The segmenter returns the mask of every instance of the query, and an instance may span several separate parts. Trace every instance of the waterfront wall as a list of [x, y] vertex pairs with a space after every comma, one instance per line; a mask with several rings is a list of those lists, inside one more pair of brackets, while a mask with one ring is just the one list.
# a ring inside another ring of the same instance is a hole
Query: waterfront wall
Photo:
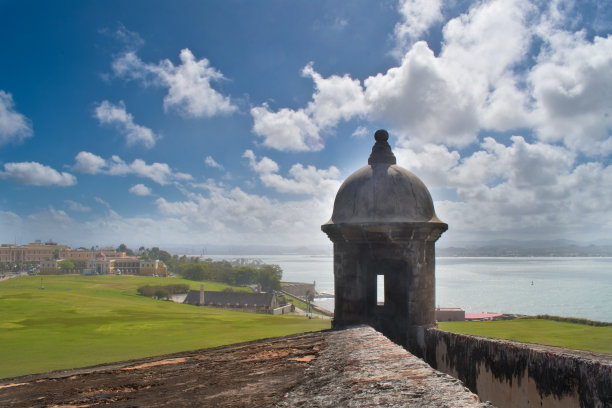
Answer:
[[430, 328], [425, 334], [426, 352], [426, 361], [434, 368], [458, 378], [483, 401], [490, 401], [497, 407], [612, 407], [612, 356], [514, 342], [503, 340], [456, 334]]
[[276, 315], [292, 313], [290, 312], [294, 311], [294, 306], [290, 304], [283, 306], [273, 309], [272, 308], [271, 314]]

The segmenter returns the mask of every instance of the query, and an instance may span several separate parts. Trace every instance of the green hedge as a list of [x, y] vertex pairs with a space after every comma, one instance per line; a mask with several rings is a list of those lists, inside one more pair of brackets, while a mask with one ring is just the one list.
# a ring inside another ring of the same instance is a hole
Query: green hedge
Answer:
[[[544, 314], [545, 315], [536, 315], [531, 318], [541, 319], [552, 320], [556, 321], [588, 325], [593, 326], [612, 326], [612, 323], [608, 322], [602, 322], [589, 320], [584, 318], [566, 317], [557, 316]], [[528, 318], [530, 317], [525, 317]]]
[[183, 294], [188, 292], [190, 288], [188, 284], [173, 284], [169, 285], [161, 286], [153, 285], [147, 285], [139, 287], [137, 291], [140, 295], [148, 297], [154, 297], [160, 299], [166, 299], [175, 294]]

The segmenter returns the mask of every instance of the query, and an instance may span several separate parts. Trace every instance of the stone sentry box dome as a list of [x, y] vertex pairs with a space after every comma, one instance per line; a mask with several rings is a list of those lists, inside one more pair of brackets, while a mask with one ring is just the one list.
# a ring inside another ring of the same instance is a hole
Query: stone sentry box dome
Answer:
[[[435, 242], [449, 226], [437, 218], [430, 193], [422, 181], [412, 173], [396, 164], [396, 159], [387, 141], [389, 136], [386, 130], [378, 130], [375, 134], [376, 141], [367, 164], [346, 179], [337, 193], [331, 219], [321, 227], [334, 244], [335, 311], [333, 324], [334, 328], [363, 324], [371, 325], [397, 343], [406, 346], [415, 354], [422, 355], [424, 330], [435, 325]], [[384, 285], [384, 302], [377, 301], [377, 287], [379, 283]]]

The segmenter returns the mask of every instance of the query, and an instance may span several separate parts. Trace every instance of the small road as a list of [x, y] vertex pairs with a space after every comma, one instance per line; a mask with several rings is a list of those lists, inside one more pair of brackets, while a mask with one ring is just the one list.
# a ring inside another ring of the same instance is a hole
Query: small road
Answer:
[[323, 315], [316, 313], [313, 312], [309, 313], [299, 308], [295, 307], [295, 312], [291, 313], [293, 314], [300, 315], [309, 316], [312, 318], [331, 319], [332, 319], [332, 317]]
[[25, 276], [28, 274], [25, 272], [21, 272], [19, 273], [0, 273], [0, 281], [2, 281], [17, 277], [21, 276]]

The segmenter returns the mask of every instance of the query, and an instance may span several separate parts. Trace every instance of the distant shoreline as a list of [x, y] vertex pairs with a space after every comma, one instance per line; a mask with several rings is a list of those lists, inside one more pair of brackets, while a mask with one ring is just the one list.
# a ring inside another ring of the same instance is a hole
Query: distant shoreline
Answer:
[[[449, 254], [445, 253], [444, 249], [436, 249], [436, 258], [506, 258], [510, 259], [517, 258], [612, 258], [612, 251], [610, 254], [596, 255], [518, 255], [474, 254]], [[313, 258], [332, 258], [334, 254], [321, 254], [317, 255], [289, 253], [267, 254], [259, 254], [255, 253], [249, 254], [214, 253], [202, 255], [194, 254], [185, 254], [179, 253], [178, 256], [197, 257], [204, 259], [211, 257], [219, 258], [222, 257], [227, 257], [222, 259], [230, 261], [236, 259], [242, 258], [249, 259], [257, 257], [276, 256], [299, 256]]]

